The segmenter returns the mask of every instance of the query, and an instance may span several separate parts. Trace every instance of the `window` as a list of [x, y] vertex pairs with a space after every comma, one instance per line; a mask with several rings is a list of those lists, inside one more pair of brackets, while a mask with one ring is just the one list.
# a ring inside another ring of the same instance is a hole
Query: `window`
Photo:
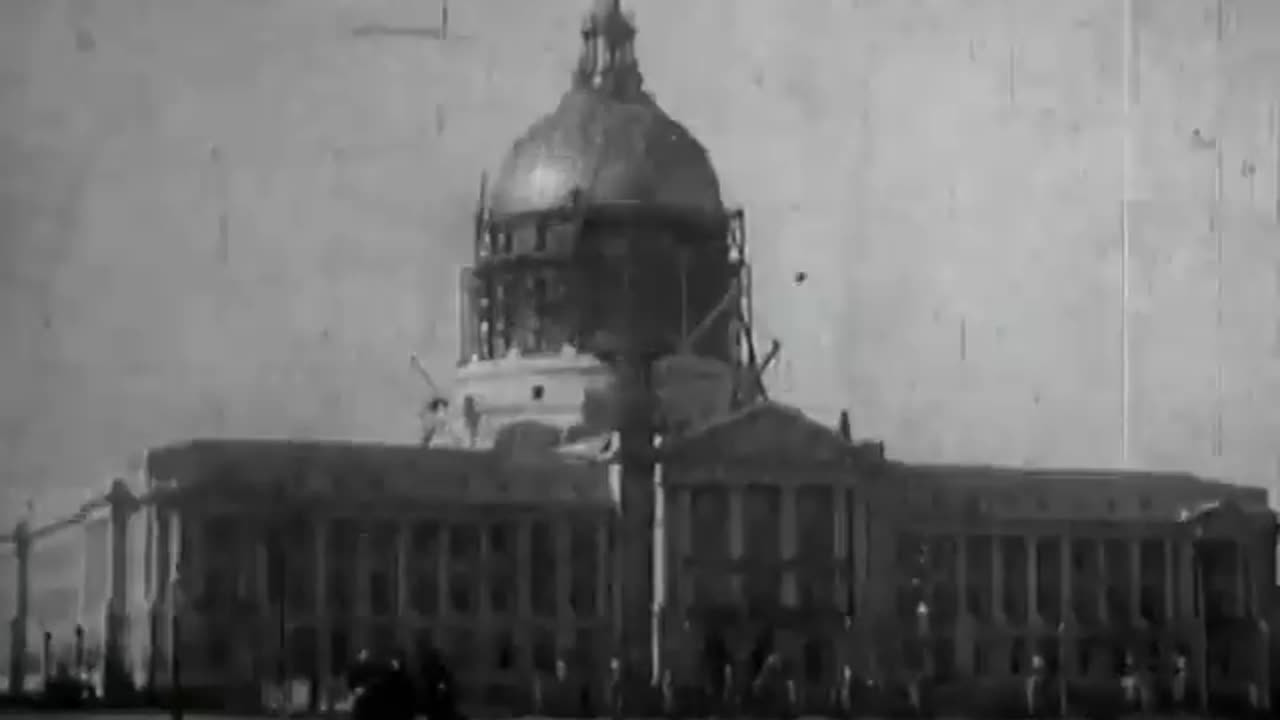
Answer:
[[416, 655], [420, 662], [428, 658], [436, 653], [435, 638], [432, 629], [428, 627], [420, 627], [413, 633], [413, 645]]
[[378, 616], [390, 615], [393, 611], [394, 599], [392, 595], [392, 581], [389, 573], [379, 570], [371, 573], [369, 577], [369, 608], [373, 615]]
[[549, 673], [554, 671], [557, 658], [557, 651], [554, 633], [544, 630], [539, 630], [536, 634], [533, 645], [533, 659], [535, 668], [538, 672]]
[[450, 556], [453, 563], [463, 566], [469, 566], [478, 555], [479, 537], [476, 526], [466, 523], [453, 525], [449, 529], [449, 544]]
[[545, 223], [539, 222], [534, 229], [534, 251], [539, 253], [547, 251], [548, 241], [548, 229]]
[[1012, 642], [1010, 652], [1007, 660], [1010, 673], [1015, 676], [1019, 676], [1023, 673], [1028, 657], [1028, 648], [1025, 638], [1019, 637]]
[[990, 619], [994, 608], [991, 598], [992, 584], [993, 539], [989, 536], [972, 536], [967, 539], [966, 559], [968, 564], [966, 596], [969, 610], [977, 619]]
[[354, 658], [350, 637], [345, 629], [335, 628], [331, 633], [329, 639], [332, 665], [331, 672], [342, 672]]
[[439, 590], [436, 580], [435, 570], [425, 572], [420, 571], [413, 574], [410, 580], [409, 595], [410, 604], [414, 613], [425, 616], [433, 616], [438, 610], [438, 594]]
[[571, 594], [570, 601], [575, 614], [581, 617], [594, 615], [597, 611], [597, 589], [596, 582], [600, 571], [597, 552], [597, 525], [589, 520], [579, 520], [573, 524], [571, 538]]
[[494, 573], [489, 576], [488, 582], [490, 611], [499, 615], [511, 613], [514, 608], [514, 588], [513, 575], [509, 573]]
[[821, 681], [823, 677], [824, 651], [818, 640], [814, 638], [808, 638], [804, 645], [804, 676], [809, 683], [816, 683]]
[[446, 652], [446, 656], [454, 671], [458, 675], [467, 674], [475, 668], [476, 657], [475, 638], [472, 632], [464, 628], [454, 630], [450, 633], [449, 646]]
[[312, 580], [314, 576], [312, 568], [309, 563], [304, 565], [295, 564], [288, 568], [286, 574], [286, 597], [289, 610], [294, 613], [305, 613], [314, 610], [315, 599]]
[[1062, 616], [1062, 574], [1061, 570], [1062, 554], [1062, 545], [1058, 538], [1040, 538], [1035, 542], [1037, 579], [1036, 587], [1038, 612], [1041, 618], [1050, 623], [1055, 627]]
[[1002, 601], [1005, 616], [1012, 620], [1021, 622], [1026, 619], [1029, 600], [1027, 582], [1028, 568], [1027, 545], [1025, 540], [1019, 536], [1000, 538], [1004, 576], [1005, 576]]
[[574, 660], [579, 667], [586, 668], [597, 667], [596, 663], [600, 661], [599, 654], [601, 635], [598, 631], [588, 628], [579, 628], [575, 634]]
[[504, 671], [514, 669], [517, 665], [516, 649], [512, 634], [508, 631], [499, 631], [494, 638], [494, 667]]
[[349, 573], [333, 567], [327, 579], [329, 609], [337, 614], [346, 613], [352, 610], [352, 586]]
[[536, 571], [529, 574], [531, 584], [530, 593], [534, 614], [553, 618], [557, 613], [557, 590], [558, 573], [564, 571], [558, 567], [555, 549], [555, 533], [551, 522], [539, 520], [533, 523], [531, 531], [530, 564]]
[[940, 681], [945, 683], [953, 678], [955, 674], [955, 647], [951, 636], [947, 635], [935, 637], [932, 649], [935, 677]]
[[230, 644], [227, 633], [214, 632], [208, 636], [207, 653], [207, 661], [211, 669], [215, 671], [223, 671], [227, 669], [231, 655]]
[[1139, 603], [1141, 614], [1144, 620], [1150, 623], [1162, 620], [1166, 613], [1166, 603], [1172, 599], [1165, 597], [1166, 566], [1165, 561], [1165, 544], [1163, 540], [1144, 540], [1141, 545], [1141, 585]]
[[1074, 586], [1071, 595], [1072, 606], [1076, 617], [1082, 624], [1091, 625], [1097, 621], [1098, 617], [1097, 591], [1100, 580], [1098, 569], [1098, 547], [1095, 541], [1087, 539], [1074, 539], [1071, 543], [1073, 582]]
[[465, 573], [455, 572], [452, 576], [450, 582], [450, 608], [453, 613], [461, 615], [470, 615], [474, 610], [474, 603], [472, 581], [471, 577]]
[[1128, 618], [1130, 614], [1130, 607], [1128, 594], [1126, 590], [1114, 585], [1108, 585], [1105, 592], [1109, 616], [1113, 622], [1118, 621], [1122, 622]]

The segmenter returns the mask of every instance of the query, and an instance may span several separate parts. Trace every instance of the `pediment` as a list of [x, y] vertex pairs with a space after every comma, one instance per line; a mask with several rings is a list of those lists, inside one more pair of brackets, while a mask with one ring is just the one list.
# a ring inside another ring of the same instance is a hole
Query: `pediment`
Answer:
[[773, 465], [852, 465], [869, 456], [870, 450], [845, 440], [834, 428], [813, 419], [796, 408], [773, 402], [762, 402], [721, 418], [672, 441], [665, 447], [664, 458], [666, 462], [755, 463]]

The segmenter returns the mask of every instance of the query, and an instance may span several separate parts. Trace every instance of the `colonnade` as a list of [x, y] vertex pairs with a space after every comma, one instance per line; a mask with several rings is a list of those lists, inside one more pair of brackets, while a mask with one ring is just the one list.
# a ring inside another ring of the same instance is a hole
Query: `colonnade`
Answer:
[[[130, 523], [139, 505], [138, 500], [123, 481], [115, 480], [105, 494], [81, 507], [74, 515], [42, 527], [33, 527], [27, 520], [19, 523], [11, 539], [15, 557], [15, 614], [10, 620], [8, 676], [8, 693], [18, 697], [31, 690], [26, 682], [32, 670], [29, 660], [34, 643], [30, 635], [32, 627], [32, 557], [35, 545], [57, 533], [100, 527], [96, 521], [106, 517], [105, 544], [86, 533], [81, 553], [85, 562], [90, 562], [90, 549], [105, 559], [105, 602], [92, 608], [85, 600], [87, 574], [83, 565], [79, 569], [79, 601], [74, 612], [74, 656], [83, 657], [86, 625], [101, 639], [100, 691], [109, 694], [128, 683], [127, 645], [130, 629], [129, 621], [130, 593], [128, 570], [130, 556], [128, 540]], [[42, 672], [47, 679], [52, 671], [53, 643], [66, 643], [67, 638], [52, 638], [47, 630], [39, 642]]]
[[[1172, 525], [1124, 531], [1085, 527], [1059, 532], [1040, 531], [961, 533], [927, 527], [899, 536], [899, 543], [937, 542], [953, 549], [954, 557], [943, 559], [917, 579], [912, 568], [898, 566], [895, 584], [899, 589], [924, 587], [920, 596], [899, 595], [898, 618], [914, 618], [928, 671], [951, 676], [999, 676], [1026, 673], [1032, 656], [1037, 654], [1072, 678], [1112, 678], [1122, 657], [1128, 654], [1138, 667], [1172, 668], [1177, 654], [1188, 660], [1196, 687], [1212, 682], [1218, 688], [1266, 679], [1269, 647], [1265, 623], [1260, 624], [1257, 561], [1243, 541], [1233, 538], [1210, 539], [1231, 553], [1226, 566], [1215, 568], [1203, 559], [1203, 541], [1183, 527]], [[1231, 623], [1244, 630], [1222, 640], [1221, 650], [1232, 670], [1217, 669], [1206, 622], [1209, 617]], [[939, 595], [939, 586], [956, 601], [940, 618], [933, 602]], [[1020, 546], [1024, 567], [1010, 567], [1005, 554]], [[1010, 589], [1009, 582], [1023, 585], [1020, 590]], [[1057, 562], [1043, 563], [1045, 553]]]
[[[834, 484], [784, 485], [715, 484], [697, 480], [666, 487], [667, 508], [665, 522], [668, 533], [667, 546], [673, 562], [668, 565], [678, 570], [669, 575], [674, 591], [672, 599], [677, 609], [689, 609], [708, 602], [741, 602], [744, 598], [746, 578], [751, 571], [777, 572], [780, 579], [776, 601], [787, 608], [802, 604], [801, 586], [812, 579], [813, 568], [820, 567], [830, 578], [830, 607], [849, 610], [850, 588], [865, 571], [865, 564], [855, 551], [853, 539], [855, 508], [850, 487]], [[722, 493], [726, 514], [723, 523], [695, 528], [694, 496], [700, 493]], [[778, 501], [770, 522], [748, 528], [745, 506], [749, 492], [770, 492]], [[746, 533], [770, 533], [776, 526], [778, 542], [776, 563], [747, 553]], [[728, 598], [697, 598], [695, 579], [698, 573], [724, 575], [728, 580]], [[829, 513], [829, 518], [807, 517], [798, 500], [807, 491], [821, 494], [820, 512]], [[805, 522], [818, 522], [831, 529], [828, 535], [813, 538], [807, 547], [800, 528]], [[722, 543], [708, 542], [709, 534], [723, 532]], [[722, 545], [727, 552], [718, 557], [715, 548]]]
[[[451, 655], [464, 682], [471, 673], [489, 680], [524, 677], [537, 665], [549, 670], [555, 658], [571, 653], [597, 654], [607, 651], [609, 594], [609, 515], [601, 511], [523, 511], [462, 507], [400, 517], [309, 515], [298, 521], [306, 537], [282, 550], [273, 548], [272, 529], [240, 513], [227, 516], [249, 530], [238, 535], [240, 551], [214, 550], [204, 529], [218, 522], [217, 516], [179, 509], [165, 511], [157, 525], [168, 540], [156, 555], [158, 562], [170, 557], [169, 580], [180, 570], [171, 548], [181, 546], [181, 591], [190, 601], [165, 604], [171, 617], [175, 611], [195, 629], [218, 627], [218, 619], [244, 613], [226, 601], [199, 600], [220, 584], [249, 589], [239, 603], [255, 609], [265, 625], [285, 624], [287, 647], [282, 649], [275, 633], [253, 633], [259, 657], [280, 660], [281, 649], [290, 675], [326, 680], [341, 672], [351, 658], [334, 656], [371, 646], [392, 644], [412, 657], [429, 644]], [[208, 655], [198, 645], [210, 637], [193, 631], [190, 645], [184, 644], [184, 672], [216, 678], [236, 671], [192, 661]], [[284, 562], [294, 565], [285, 584], [302, 581], [302, 596], [286, 603], [273, 587], [272, 570], [281, 559], [271, 553], [285, 552]], [[509, 645], [510, 659], [506, 667], [490, 651], [499, 640]], [[580, 648], [584, 634], [595, 647]], [[340, 523], [354, 532], [348, 536], [338, 530]], [[389, 547], [378, 547], [380, 539], [390, 537]]]

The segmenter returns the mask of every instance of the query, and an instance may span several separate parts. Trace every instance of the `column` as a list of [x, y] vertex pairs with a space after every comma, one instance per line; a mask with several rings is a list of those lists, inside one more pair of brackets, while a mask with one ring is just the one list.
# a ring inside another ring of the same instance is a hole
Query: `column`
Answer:
[[[273, 603], [270, 590], [272, 584], [271, 571], [271, 557], [272, 531], [269, 525], [270, 521], [263, 519], [259, 525], [254, 545], [254, 564], [256, 596], [256, 607], [262, 622], [266, 623], [272, 614]], [[263, 634], [260, 652], [264, 657], [275, 650], [266, 651], [274, 645], [267, 640], [267, 636]]]
[[169, 663], [167, 670], [171, 688], [174, 680], [175, 659], [185, 651], [185, 644], [179, 631], [185, 620], [186, 608], [181, 607], [185, 601], [181, 596], [185, 594], [183, 574], [187, 563], [185, 558], [190, 548], [184, 544], [184, 539], [189, 533], [183, 529], [184, 519], [178, 507], [170, 505], [164, 508], [164, 514], [167, 519], [168, 535], [165, 542], [168, 548], [168, 557], [167, 582], [164, 590], [166, 601], [166, 635], [168, 639], [167, 656]]
[[477, 610], [479, 635], [485, 639], [481, 642], [488, 643], [493, 634], [494, 622], [494, 614], [492, 606], [492, 580], [493, 552], [490, 540], [490, 523], [485, 519], [477, 522], [478, 559], [477, 566], [472, 568], [469, 576], [475, 595], [475, 605]]
[[52, 653], [52, 635], [50, 631], [46, 630], [42, 633], [41, 654], [41, 666], [42, 688], [47, 689], [51, 680], [54, 675], [54, 671]]
[[1006, 618], [1004, 603], [1004, 589], [1005, 583], [1004, 570], [1003, 535], [995, 534], [992, 539], [992, 614], [998, 624], [1003, 624]]
[[844, 609], [847, 605], [850, 573], [849, 550], [849, 501], [848, 491], [841, 482], [832, 487], [835, 504], [833, 509], [834, 545], [834, 556], [836, 560], [835, 581], [833, 585], [833, 607]]
[[77, 622], [81, 625], [87, 625], [91, 610], [88, 606], [88, 589], [93, 560], [98, 554], [100, 547], [93, 536], [92, 528], [96, 525], [91, 519], [81, 523], [81, 530], [83, 537], [80, 553], [78, 591]]
[[146, 683], [149, 688], [161, 688], [164, 669], [162, 656], [167, 632], [165, 625], [166, 614], [164, 605], [168, 580], [167, 522], [158, 499], [151, 499], [147, 510], [150, 551], [147, 558], [151, 575], [147, 592], [147, 609], [149, 628], [146, 641], [149, 658], [146, 664]]
[[356, 521], [357, 530], [355, 554], [354, 583], [355, 596], [354, 601], [353, 645], [358, 650], [367, 647], [370, 641], [370, 598], [371, 590], [370, 586], [371, 564], [370, 551], [371, 539], [370, 535], [371, 527], [367, 519], [361, 518]]
[[104, 630], [102, 668], [104, 693], [107, 699], [113, 699], [126, 692], [132, 684], [127, 665], [127, 645], [130, 632], [128, 625], [129, 595], [128, 541], [130, 520], [137, 507], [137, 499], [122, 480], [114, 480], [106, 498], [109, 504], [108, 557], [108, 579], [109, 585], [106, 616], [104, 620]]
[[784, 607], [794, 606], [799, 603], [797, 577], [791, 566], [796, 557], [798, 540], [797, 533], [797, 489], [790, 485], [785, 485], [781, 488], [780, 527], [780, 556], [783, 566], [781, 596]]
[[666, 510], [667, 504], [664, 467], [660, 464], [654, 464], [654, 507], [652, 541], [652, 604], [650, 618], [650, 644], [651, 680], [654, 684], [659, 683], [665, 666], [663, 649], [665, 645], [665, 617], [667, 612], [669, 567], [668, 563], [670, 548], [668, 543]]
[[412, 542], [412, 527], [407, 519], [401, 519], [398, 524], [396, 553], [395, 582], [396, 595], [395, 599], [397, 618], [398, 632], [402, 633], [407, 632], [410, 618], [414, 615], [410, 600], [410, 583], [409, 560]]
[[694, 603], [695, 574], [701, 571], [696, 562], [696, 550], [693, 539], [692, 512], [692, 489], [688, 487], [681, 487], [675, 492], [676, 504], [676, 521], [678, 528], [678, 548], [677, 593], [682, 611], [687, 611]]
[[558, 642], [562, 651], [574, 642], [572, 631], [574, 620], [574, 611], [571, 604], [571, 593], [573, 577], [571, 545], [571, 530], [569, 518], [562, 510], [555, 519], [554, 529], [555, 547], [555, 566], [557, 625]]
[[1074, 615], [1074, 580], [1071, 535], [1063, 534], [1059, 538], [1060, 552], [1059, 574], [1060, 608], [1060, 623], [1059, 627], [1060, 641], [1058, 664], [1062, 671], [1064, 680], [1075, 674], [1075, 670], [1077, 653], [1075, 649], [1075, 635], [1076, 619]]
[[1069, 626], [1075, 622], [1074, 612], [1075, 577], [1073, 566], [1072, 537], [1068, 534], [1062, 534], [1059, 539], [1060, 553], [1059, 575], [1061, 615], [1064, 624]]
[[332, 655], [332, 643], [333, 625], [328, 605], [329, 545], [328, 518], [322, 515], [313, 520], [314, 586], [316, 617], [316, 633], [315, 644], [316, 656], [315, 677], [321, 691], [317, 693], [320, 706], [328, 707], [333, 689], [334, 665]]
[[25, 661], [27, 653], [30, 604], [30, 560], [32, 540], [30, 525], [25, 519], [17, 525], [13, 534], [13, 545], [15, 553], [15, 589], [16, 593], [14, 617], [10, 621], [9, 693], [13, 697], [22, 696], [25, 691], [25, 678], [28, 671]]
[[1038, 538], [1034, 536], [1025, 536], [1024, 541], [1026, 550], [1027, 576], [1027, 626], [1038, 626], [1042, 624], [1039, 612], [1038, 599]]
[[[437, 581], [436, 585], [437, 597], [437, 608], [438, 616], [447, 621], [453, 617], [451, 582], [452, 582], [452, 569], [451, 564], [452, 552], [451, 548], [453, 523], [442, 519], [437, 528], [438, 540], [436, 544], [437, 560], [436, 565]], [[526, 558], [528, 552], [526, 548]]]
[[1175, 540], [1176, 561], [1178, 582], [1177, 595], [1179, 601], [1178, 616], [1183, 620], [1193, 620], [1197, 617], [1196, 610], [1196, 578], [1194, 542], [1191, 538], [1180, 537]]
[[1128, 545], [1128, 576], [1129, 580], [1128, 585], [1129, 596], [1128, 601], [1128, 608], [1132, 621], [1136, 625], [1143, 624], [1140, 599], [1143, 581], [1143, 572], [1141, 552], [1141, 541], [1137, 539], [1131, 539]]
[[1250, 588], [1248, 582], [1248, 564], [1249, 560], [1244, 543], [1235, 540], [1232, 544], [1235, 557], [1235, 593], [1236, 617], [1245, 618], [1249, 609], [1248, 595]]
[[871, 555], [869, 502], [861, 490], [854, 493], [852, 513], [853, 520], [852, 525], [851, 551], [853, 555], [853, 563], [855, 590], [855, 614], [861, 615], [871, 600], [870, 591]]
[[1180, 597], [1175, 582], [1175, 578], [1177, 574], [1176, 565], [1176, 544], [1172, 538], [1163, 539], [1164, 583], [1163, 591], [1165, 599], [1164, 604], [1165, 620], [1171, 623], [1177, 619]]
[[533, 532], [533, 519], [528, 516], [521, 516], [518, 520], [516, 546], [516, 613], [521, 623], [521, 627], [526, 627], [528, 622], [533, 616], [531, 586], [531, 551]]
[[[184, 519], [181, 537], [180, 573], [174, 575], [181, 577], [185, 596], [189, 602], [201, 597], [204, 591], [203, 580], [205, 573], [204, 566], [207, 561], [203, 544], [203, 524], [198, 513], [190, 513]], [[193, 611], [192, 607], [188, 604], [187, 611]]]
[[1099, 614], [1100, 624], [1105, 627], [1110, 623], [1110, 610], [1107, 596], [1111, 582], [1109, 567], [1109, 559], [1107, 555], [1107, 539], [1104, 535], [1096, 538], [1096, 549], [1099, 581], [1097, 587], [1097, 601], [1099, 608]]
[[732, 602], [739, 602], [742, 597], [742, 577], [739, 565], [743, 560], [744, 541], [743, 512], [743, 488], [736, 486], [730, 486], [725, 490], [728, 494], [728, 540], [730, 560], [729, 564], [732, 569], [730, 586], [732, 593]]
[[957, 597], [956, 641], [954, 647], [954, 665], [964, 674], [972, 672], [975, 618], [971, 615], [968, 600], [968, 538], [965, 534], [956, 535], [956, 566], [955, 581]]
[[610, 598], [610, 569], [611, 565], [609, 541], [609, 514], [602, 514], [598, 521], [596, 528], [596, 541], [595, 545], [597, 574], [596, 579], [596, 610], [599, 618], [609, 618]]

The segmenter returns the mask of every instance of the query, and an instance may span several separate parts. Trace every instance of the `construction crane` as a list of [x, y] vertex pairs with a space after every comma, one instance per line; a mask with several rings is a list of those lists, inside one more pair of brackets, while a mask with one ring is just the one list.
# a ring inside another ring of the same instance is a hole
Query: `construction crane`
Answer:
[[428, 399], [419, 412], [419, 418], [423, 428], [423, 444], [429, 443], [439, 425], [438, 419], [441, 413], [448, 405], [448, 401], [416, 353], [410, 353], [410, 366], [426, 384], [429, 391]]

